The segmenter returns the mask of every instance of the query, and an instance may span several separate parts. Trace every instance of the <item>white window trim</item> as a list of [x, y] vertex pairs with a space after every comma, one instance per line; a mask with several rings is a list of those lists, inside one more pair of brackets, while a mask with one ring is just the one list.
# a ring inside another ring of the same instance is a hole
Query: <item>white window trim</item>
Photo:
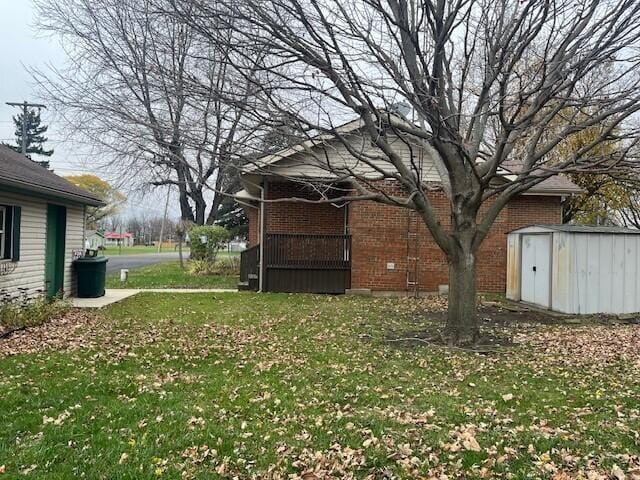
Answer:
[[7, 215], [7, 208], [4, 206], [0, 206], [0, 211], [2, 211], [2, 222], [0, 222], [0, 261], [8, 259], [5, 256], [6, 232], [5, 227], [6, 229]]

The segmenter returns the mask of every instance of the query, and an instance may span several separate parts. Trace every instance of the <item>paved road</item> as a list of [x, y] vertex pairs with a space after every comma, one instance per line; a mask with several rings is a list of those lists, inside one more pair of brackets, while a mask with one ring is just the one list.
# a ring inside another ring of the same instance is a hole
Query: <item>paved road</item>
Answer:
[[[179, 256], [178, 252], [164, 252], [159, 254], [155, 253], [143, 254], [106, 256], [109, 258], [106, 269], [107, 273], [116, 272], [124, 268], [131, 269], [173, 260], [178, 260]], [[188, 258], [188, 253], [184, 256]]]

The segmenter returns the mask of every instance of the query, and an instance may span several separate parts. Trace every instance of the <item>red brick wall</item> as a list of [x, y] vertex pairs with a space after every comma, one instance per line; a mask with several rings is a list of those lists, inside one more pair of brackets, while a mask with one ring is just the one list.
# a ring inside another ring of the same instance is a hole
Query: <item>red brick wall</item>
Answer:
[[505, 293], [506, 287], [507, 238], [506, 232], [534, 224], [557, 224], [562, 223], [562, 213], [561, 198], [557, 196], [520, 196], [510, 202], [497, 218], [491, 230], [485, 239], [478, 252], [478, 264], [477, 269], [478, 287], [480, 291]]
[[[394, 207], [371, 202], [356, 202], [350, 205], [349, 220], [349, 231], [352, 235], [352, 288], [366, 288], [376, 291], [407, 291], [407, 268], [416, 268], [406, 258], [418, 254], [417, 280], [420, 291], [437, 291], [439, 286], [448, 283], [448, 266], [446, 258], [421, 220], [416, 213], [400, 207]], [[560, 197], [524, 196], [515, 199], [501, 212], [478, 252], [477, 275], [479, 291], [492, 292], [504, 292], [506, 287], [506, 231], [537, 223], [561, 223]], [[443, 194], [434, 192], [432, 196], [433, 205], [439, 212], [440, 222], [445, 226], [450, 224], [448, 201]], [[408, 245], [408, 227], [418, 234], [410, 240], [418, 245]], [[395, 270], [387, 270], [387, 263], [395, 263]]]
[[[324, 203], [277, 202], [273, 203], [266, 203], [266, 233], [331, 234], [344, 234], [346, 207], [338, 208], [328, 203]], [[293, 197], [315, 199], [319, 198], [318, 194], [301, 185], [293, 183], [280, 183], [268, 183], [266, 195], [267, 199], [289, 198]]]
[[[374, 291], [407, 291], [408, 253], [418, 252], [418, 267], [417, 278], [420, 291], [432, 292], [448, 282], [448, 266], [446, 258], [417, 214], [407, 209], [366, 201], [349, 204], [348, 221], [348, 231], [352, 236], [352, 288], [368, 288]], [[515, 199], [501, 212], [478, 252], [477, 274], [479, 291], [492, 292], [504, 292], [506, 287], [506, 232], [518, 228], [537, 223], [561, 223], [561, 206], [559, 197], [543, 196], [523, 196]], [[267, 233], [339, 234], [344, 232], [345, 208], [337, 208], [329, 204], [318, 204], [279, 202], [266, 204]], [[270, 183], [267, 189], [267, 199], [298, 197], [315, 198], [313, 193], [294, 183]], [[435, 192], [431, 195], [433, 204], [438, 211], [441, 223], [446, 226], [450, 223], [448, 202], [443, 193]], [[258, 243], [258, 209], [249, 213], [249, 240], [251, 245]], [[417, 246], [409, 249], [407, 232], [410, 225], [417, 233]], [[390, 262], [395, 263], [395, 270], [389, 271], [385, 266]], [[390, 184], [391, 191], [397, 189]]]
[[244, 208], [248, 221], [248, 246], [250, 247], [259, 244], [259, 208], [244, 207]]

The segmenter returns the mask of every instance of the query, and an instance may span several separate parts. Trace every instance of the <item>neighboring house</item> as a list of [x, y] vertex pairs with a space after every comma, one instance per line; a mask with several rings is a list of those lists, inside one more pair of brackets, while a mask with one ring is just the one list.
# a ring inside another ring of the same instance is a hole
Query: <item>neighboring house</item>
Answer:
[[123, 246], [128, 247], [134, 245], [134, 238], [132, 233], [126, 232], [121, 233], [117, 232], [105, 232], [104, 234], [105, 246]]
[[[405, 195], [399, 184], [392, 180], [381, 179], [378, 173], [356, 161], [342, 141], [327, 136], [263, 157], [242, 171], [241, 178], [244, 189], [235, 196], [244, 207], [249, 220], [249, 249], [241, 255], [241, 287], [273, 291], [340, 293], [350, 290], [396, 294], [445, 291], [448, 283], [447, 259], [416, 212], [371, 201], [344, 202], [340, 204], [287, 202], [260, 202], [261, 197], [267, 200], [292, 198], [319, 199], [317, 187], [332, 187], [337, 196], [352, 191], [347, 176], [339, 179], [334, 172], [337, 166], [364, 175], [384, 191], [400, 196]], [[479, 291], [504, 293], [506, 284], [507, 232], [535, 223], [546, 224], [562, 223], [562, 197], [581, 191], [577, 186], [564, 177], [555, 177], [543, 182], [510, 202], [500, 214], [478, 252], [477, 283]], [[422, 165], [423, 183], [430, 185], [431, 199], [444, 225], [450, 223], [449, 203], [439, 186], [438, 166], [422, 145], [397, 138], [391, 140], [410, 162], [410, 151], [418, 152], [415, 157]], [[355, 121], [340, 128], [341, 135], [355, 150], [371, 149], [372, 158], [379, 158], [377, 168], [393, 171]], [[316, 188], [309, 188], [309, 182], [315, 182]]]
[[14, 294], [24, 292], [32, 296], [43, 291], [50, 297], [58, 294], [71, 295], [75, 292], [75, 277], [71, 261], [84, 250], [84, 227], [86, 206], [103, 206], [102, 201], [86, 191], [74, 185], [6, 146], [0, 146], [0, 290]]
[[105, 240], [104, 235], [101, 231], [95, 230], [86, 230], [85, 233], [85, 246], [90, 249], [96, 250], [100, 250], [104, 249], [105, 245]]

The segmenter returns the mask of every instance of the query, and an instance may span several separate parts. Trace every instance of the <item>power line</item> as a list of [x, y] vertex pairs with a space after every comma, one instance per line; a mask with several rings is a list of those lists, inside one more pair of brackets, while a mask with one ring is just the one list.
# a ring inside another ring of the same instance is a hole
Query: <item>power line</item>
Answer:
[[21, 107], [23, 110], [22, 127], [21, 150], [22, 154], [26, 156], [27, 152], [27, 130], [26, 121], [28, 113], [28, 108], [47, 108], [45, 104], [28, 103], [25, 99], [25, 101], [21, 103], [13, 102], [6, 102], [6, 106], [7, 105], [14, 107]]

